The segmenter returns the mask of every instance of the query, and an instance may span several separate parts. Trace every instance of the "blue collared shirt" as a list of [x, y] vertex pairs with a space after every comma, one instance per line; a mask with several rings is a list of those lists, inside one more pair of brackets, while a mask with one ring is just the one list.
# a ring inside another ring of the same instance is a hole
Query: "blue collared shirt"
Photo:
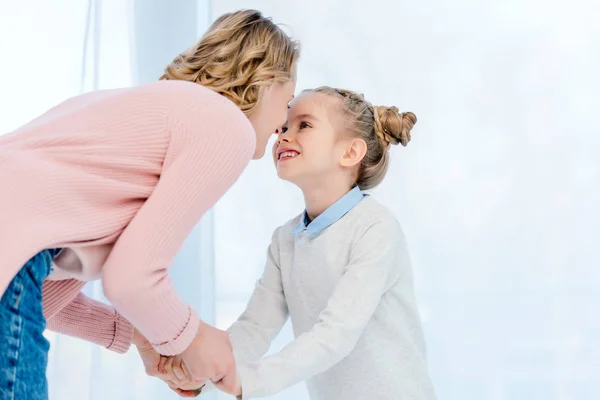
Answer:
[[328, 208], [314, 220], [309, 222], [309, 219], [306, 210], [305, 210], [299, 223], [291, 232], [291, 234], [297, 234], [305, 229], [308, 236], [314, 235], [321, 232], [339, 220], [360, 202], [366, 195], [356, 186]]

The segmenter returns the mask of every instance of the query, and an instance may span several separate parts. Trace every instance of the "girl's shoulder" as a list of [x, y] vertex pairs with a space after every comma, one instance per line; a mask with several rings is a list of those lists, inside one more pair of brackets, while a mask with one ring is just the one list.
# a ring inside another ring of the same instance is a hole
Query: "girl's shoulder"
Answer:
[[348, 212], [347, 216], [351, 223], [357, 225], [362, 225], [366, 227], [377, 225], [393, 227], [391, 226], [399, 226], [399, 222], [395, 214], [386, 206], [381, 203], [372, 196], [368, 194], [364, 199]]
[[366, 237], [378, 237], [382, 240], [395, 242], [404, 241], [404, 234], [401, 226], [394, 212], [371, 196], [367, 196], [358, 204], [341, 220], [338, 228], [343, 234], [354, 237], [355, 241], [359, 240]]

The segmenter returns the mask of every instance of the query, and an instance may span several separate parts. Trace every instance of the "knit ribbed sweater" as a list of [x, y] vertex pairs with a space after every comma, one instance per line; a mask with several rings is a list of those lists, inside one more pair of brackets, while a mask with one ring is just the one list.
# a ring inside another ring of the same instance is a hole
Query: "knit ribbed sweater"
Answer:
[[[97, 91], [69, 99], [13, 132], [0, 136], [0, 295], [5, 291], [12, 279], [29, 258], [45, 248], [70, 248], [79, 251], [109, 246], [110, 250], [100, 261], [84, 266], [75, 279], [47, 280], [43, 288], [44, 312], [50, 329], [83, 338], [119, 352], [126, 351], [131, 341], [133, 325], [164, 355], [180, 354], [191, 342], [199, 326], [199, 317], [177, 294], [172, 286], [167, 270], [184, 240], [204, 213], [233, 185], [251, 158], [255, 148], [255, 134], [249, 121], [239, 108], [222, 96], [198, 84], [179, 81], [161, 81], [132, 88]], [[115, 308], [90, 299], [80, 292], [85, 282], [101, 278], [105, 295]]]

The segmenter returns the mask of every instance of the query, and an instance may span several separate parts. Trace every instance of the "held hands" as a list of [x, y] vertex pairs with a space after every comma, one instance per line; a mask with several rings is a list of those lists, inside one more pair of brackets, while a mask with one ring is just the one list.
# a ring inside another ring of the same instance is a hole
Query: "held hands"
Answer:
[[160, 367], [167, 371], [168, 375], [176, 377], [174, 383], [179, 389], [188, 390], [199, 388], [198, 383], [203, 383], [208, 380], [212, 381], [216, 387], [225, 392], [237, 396], [241, 395], [241, 385], [237, 373], [229, 335], [225, 332], [201, 322], [197, 336], [186, 350], [180, 355], [161, 360]]
[[230, 340], [227, 333], [211, 326], [201, 322], [196, 336], [190, 345], [181, 355], [169, 357], [159, 355], [152, 346], [138, 331], [134, 330], [133, 342], [137, 347], [148, 375], [158, 377], [168, 383], [171, 389], [183, 397], [194, 397], [198, 395], [207, 380], [211, 380], [217, 388], [227, 393], [237, 396], [241, 395], [241, 386], [237, 373]]
[[190, 374], [191, 378], [198, 380], [210, 380], [216, 384], [218, 383], [228, 390], [234, 390], [236, 383], [236, 367], [229, 335], [225, 332], [201, 322], [197, 335], [187, 349], [181, 354], [182, 360]]
[[167, 378], [167, 382], [170, 388], [182, 397], [195, 397], [199, 395], [205, 385], [206, 380], [197, 380], [192, 378], [190, 373], [182, 359], [181, 355], [176, 356], [161, 356], [159, 366], [159, 370], [165, 371]]
[[[169, 377], [169, 385], [171, 388], [179, 393], [179, 391], [186, 393], [193, 392], [200, 394], [205, 384], [205, 381], [195, 380], [190, 377], [189, 372], [182, 359], [181, 355], [168, 357], [161, 357], [159, 369], [164, 369]], [[240, 397], [242, 394], [241, 382], [239, 377], [236, 373], [235, 380], [235, 384], [232, 388], [224, 384], [223, 379], [214, 383], [215, 387], [224, 392], [232, 395]]]
[[162, 364], [160, 363], [163, 358], [141, 334], [137, 329], [134, 329], [132, 344], [136, 345], [137, 349], [145, 368], [146, 373], [148, 376], [157, 377], [166, 382], [172, 390], [176, 392], [181, 397], [196, 397], [200, 392], [200, 390], [194, 390], [202, 387], [205, 383], [196, 381], [187, 383], [188, 386], [182, 387], [178, 387], [173, 381], [177, 376], [173, 373], [168, 373]]

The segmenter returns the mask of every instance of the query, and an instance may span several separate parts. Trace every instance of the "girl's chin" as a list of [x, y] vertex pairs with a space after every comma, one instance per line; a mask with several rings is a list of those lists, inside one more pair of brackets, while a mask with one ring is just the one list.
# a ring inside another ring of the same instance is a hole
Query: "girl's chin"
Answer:
[[285, 167], [278, 166], [277, 169], [277, 173], [279, 178], [283, 180], [290, 181], [288, 182], [294, 183], [295, 177], [291, 170]]

